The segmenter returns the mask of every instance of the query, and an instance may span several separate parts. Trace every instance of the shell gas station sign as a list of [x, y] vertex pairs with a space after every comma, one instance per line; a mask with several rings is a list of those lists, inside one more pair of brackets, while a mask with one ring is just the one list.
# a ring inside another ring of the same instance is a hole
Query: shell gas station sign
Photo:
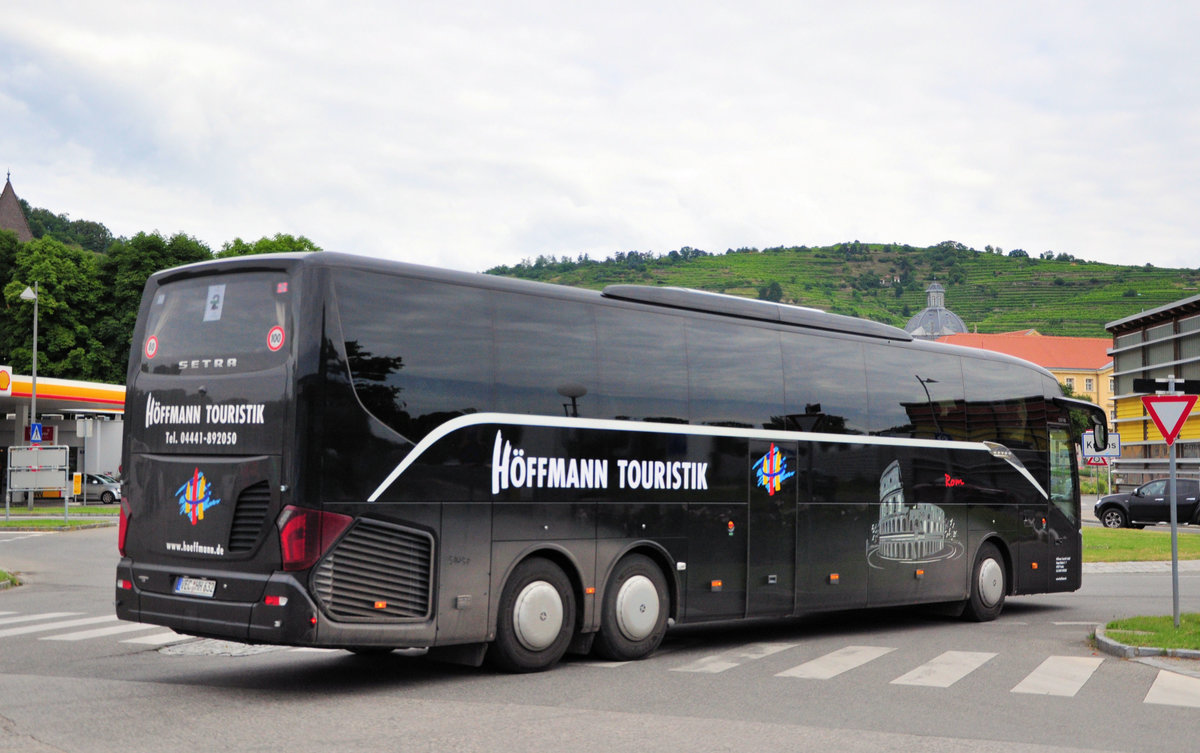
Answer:
[[0, 368], [0, 397], [11, 397], [13, 386], [13, 374], [11, 366], [3, 365]]

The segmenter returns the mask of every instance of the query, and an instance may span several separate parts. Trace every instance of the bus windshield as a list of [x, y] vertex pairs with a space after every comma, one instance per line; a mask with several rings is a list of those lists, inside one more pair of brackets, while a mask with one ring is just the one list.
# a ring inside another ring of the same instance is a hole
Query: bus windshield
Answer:
[[255, 371], [276, 366], [285, 361], [290, 348], [288, 327], [289, 285], [286, 273], [261, 272], [226, 276], [210, 276], [169, 283], [158, 290], [151, 302], [145, 339], [142, 345], [141, 372], [154, 374], [231, 373]]

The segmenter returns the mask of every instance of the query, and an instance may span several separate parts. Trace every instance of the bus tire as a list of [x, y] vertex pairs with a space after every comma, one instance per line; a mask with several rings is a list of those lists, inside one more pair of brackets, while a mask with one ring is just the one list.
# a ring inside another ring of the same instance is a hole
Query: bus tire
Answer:
[[660, 645], [667, 628], [670, 609], [670, 600], [665, 579], [661, 570], [654, 561], [644, 555], [634, 554], [623, 558], [614, 569], [605, 590], [600, 629], [594, 648], [596, 654], [605, 659], [624, 661], [639, 659], [651, 654]]
[[565, 653], [574, 635], [575, 619], [575, 596], [569, 580], [558, 566], [546, 559], [532, 558], [519, 564], [509, 578], [502, 592], [499, 609], [496, 637], [487, 654], [495, 666], [510, 672], [531, 672], [544, 670], [558, 662]]
[[998, 548], [993, 543], [985, 543], [980, 546], [972, 572], [970, 595], [965, 605], [964, 616], [971, 620], [981, 622], [994, 620], [1002, 610], [1007, 590], [1005, 562]]

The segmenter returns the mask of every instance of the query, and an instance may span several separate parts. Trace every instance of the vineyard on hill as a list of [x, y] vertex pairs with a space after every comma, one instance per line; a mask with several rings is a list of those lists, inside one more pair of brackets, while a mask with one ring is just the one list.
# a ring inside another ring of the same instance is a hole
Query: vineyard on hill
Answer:
[[640, 252], [618, 253], [607, 259], [541, 257], [515, 265], [490, 268], [489, 273], [597, 289], [615, 283], [679, 286], [791, 303], [902, 326], [926, 305], [926, 287], [935, 280], [946, 288], [946, 307], [958, 314], [972, 331], [991, 333], [1033, 328], [1047, 335], [1104, 337], [1106, 323], [1200, 293], [1200, 270], [1114, 265], [1082, 260], [1066, 254], [1031, 256], [1022, 251], [975, 250], [951, 241], [923, 248], [897, 244], [871, 244], [854, 242], [824, 247], [788, 247], [732, 250], [717, 255], [687, 247], [661, 255]]

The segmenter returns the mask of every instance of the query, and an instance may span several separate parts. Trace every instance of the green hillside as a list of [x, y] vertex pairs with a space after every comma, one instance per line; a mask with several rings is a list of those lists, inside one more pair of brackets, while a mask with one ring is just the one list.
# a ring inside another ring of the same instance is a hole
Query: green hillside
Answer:
[[935, 279], [946, 288], [946, 306], [960, 316], [974, 332], [993, 333], [1032, 328], [1049, 335], [1105, 337], [1105, 323], [1200, 293], [1200, 270], [1112, 265], [1078, 259], [1066, 254], [1029, 256], [1019, 249], [1005, 254], [995, 250], [978, 251], [951, 241], [925, 248], [894, 244], [869, 244], [856, 241], [825, 247], [799, 247], [731, 250], [719, 255], [688, 248], [661, 255], [637, 252], [619, 253], [603, 261], [546, 257], [491, 269], [488, 273], [597, 289], [614, 282], [679, 286], [782, 301], [899, 325], [926, 306], [925, 288]]

